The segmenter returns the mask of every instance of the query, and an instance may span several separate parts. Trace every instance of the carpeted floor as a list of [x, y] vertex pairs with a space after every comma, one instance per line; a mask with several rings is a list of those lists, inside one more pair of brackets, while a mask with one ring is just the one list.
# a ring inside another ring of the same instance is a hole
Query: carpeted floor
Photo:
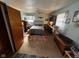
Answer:
[[[36, 37], [32, 39], [28, 39], [28, 35], [25, 34], [24, 37], [24, 42], [22, 46], [18, 52], [19, 53], [33, 55], [42, 56], [50, 58], [63, 58], [62, 54], [61, 54], [59, 49], [53, 39], [53, 35], [49, 35], [49, 38], [48, 36], [46, 40], [45, 40], [41, 38], [40, 39], [37, 35]], [[42, 37], [45, 38], [47, 37]]]
[[48, 58], [46, 57], [34, 55], [31, 55], [19, 53], [15, 55], [14, 58]]

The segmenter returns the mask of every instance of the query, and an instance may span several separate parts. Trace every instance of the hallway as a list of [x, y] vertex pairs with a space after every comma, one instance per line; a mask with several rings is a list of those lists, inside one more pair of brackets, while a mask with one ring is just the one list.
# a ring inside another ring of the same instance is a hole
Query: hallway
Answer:
[[50, 37], [46, 40], [44, 40], [40, 39], [37, 35], [38, 38], [33, 40], [28, 40], [28, 35], [24, 34], [24, 42], [22, 46], [18, 52], [18, 53], [29, 54], [34, 55], [47, 57], [58, 58], [62, 58], [63, 57], [58, 48], [53, 39], [53, 36], [51, 35], [48, 36]]

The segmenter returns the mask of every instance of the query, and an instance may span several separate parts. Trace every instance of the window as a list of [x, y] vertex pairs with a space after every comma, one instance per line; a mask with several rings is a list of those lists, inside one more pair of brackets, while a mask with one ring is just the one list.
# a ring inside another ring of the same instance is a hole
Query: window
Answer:
[[66, 20], [65, 13], [61, 13], [63, 14], [59, 14], [57, 17], [56, 26], [58, 26], [60, 31], [63, 31], [65, 27], [65, 22]]
[[35, 16], [26, 16], [27, 20], [35, 20]]
[[27, 14], [26, 19], [26, 20], [30, 26], [32, 26], [35, 19], [35, 16], [28, 16]]
[[33, 22], [35, 20], [35, 16], [26, 16], [26, 20], [29, 22]]

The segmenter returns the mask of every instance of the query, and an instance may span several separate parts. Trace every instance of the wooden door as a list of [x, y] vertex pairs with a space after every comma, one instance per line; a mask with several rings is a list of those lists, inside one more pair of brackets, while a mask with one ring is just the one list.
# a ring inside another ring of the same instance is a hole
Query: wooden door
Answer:
[[9, 19], [9, 21], [8, 19], [9, 23], [10, 27], [9, 25], [10, 28], [13, 40], [13, 41], [15, 48], [16, 51], [20, 48], [23, 42], [23, 32], [22, 28], [21, 19], [20, 12], [17, 10], [11, 7], [7, 6], [8, 15]]

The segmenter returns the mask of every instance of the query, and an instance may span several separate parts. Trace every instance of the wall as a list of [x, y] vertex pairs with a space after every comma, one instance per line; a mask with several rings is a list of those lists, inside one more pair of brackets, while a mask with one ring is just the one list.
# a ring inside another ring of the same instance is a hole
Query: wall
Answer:
[[73, 16], [75, 11], [79, 10], [79, 0], [78, 1], [67, 7], [62, 9], [55, 12], [54, 14], [56, 14], [56, 15], [64, 12], [68, 10], [69, 10], [69, 17], [71, 20], [70, 24], [66, 24], [65, 29], [65, 33], [63, 34], [75, 41], [79, 43], [79, 25], [75, 23], [72, 22]]
[[7, 3], [7, 0], [0, 0], [1, 1], [5, 3]]
[[42, 20], [44, 23], [45, 25], [46, 23], [45, 19], [48, 17], [48, 14], [39, 14], [35, 12], [36, 13], [31, 13], [21, 12], [21, 19], [24, 20], [24, 17], [28, 16], [26, 15], [31, 15], [35, 16], [35, 19], [38, 20], [39, 20], [39, 18], [38, 17], [40, 16], [44, 18], [40, 19], [40, 20]]

